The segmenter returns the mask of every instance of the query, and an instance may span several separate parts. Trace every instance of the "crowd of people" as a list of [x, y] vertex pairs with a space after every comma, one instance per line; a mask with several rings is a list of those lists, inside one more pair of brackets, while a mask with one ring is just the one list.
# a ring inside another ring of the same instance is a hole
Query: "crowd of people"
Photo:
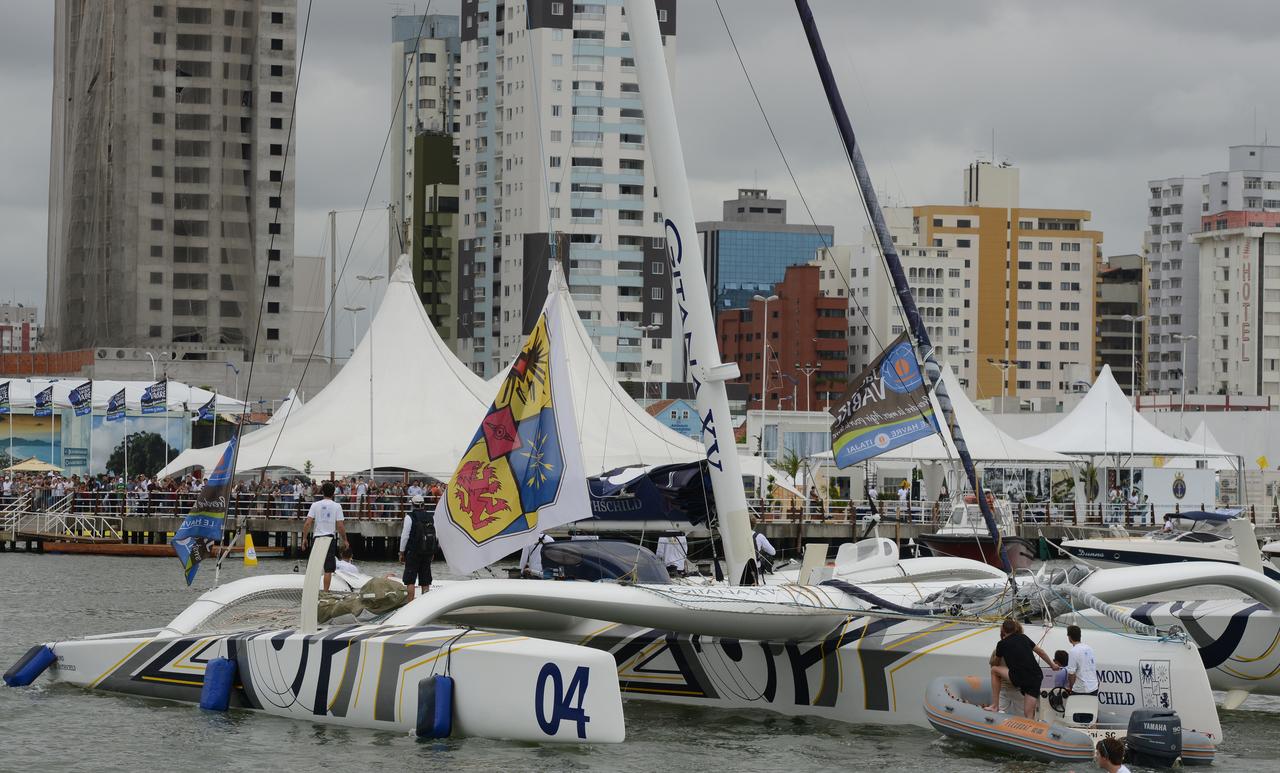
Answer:
[[[192, 506], [205, 483], [205, 476], [193, 474], [165, 479], [144, 475], [101, 474], [93, 476], [69, 475], [49, 473], [6, 473], [0, 480], [0, 509], [28, 495], [32, 509], [52, 507], [72, 494], [71, 509], [80, 512], [113, 512], [134, 514], [169, 513], [182, 514]], [[382, 481], [352, 476], [334, 481], [334, 500], [342, 505], [350, 517], [398, 517], [409, 511], [412, 497], [419, 496], [433, 509], [443, 489], [438, 482], [422, 479]], [[285, 476], [274, 478], [264, 476], [235, 481], [229, 499], [229, 513], [243, 507], [251, 516], [303, 517], [311, 503], [320, 498], [321, 482], [302, 476]]]

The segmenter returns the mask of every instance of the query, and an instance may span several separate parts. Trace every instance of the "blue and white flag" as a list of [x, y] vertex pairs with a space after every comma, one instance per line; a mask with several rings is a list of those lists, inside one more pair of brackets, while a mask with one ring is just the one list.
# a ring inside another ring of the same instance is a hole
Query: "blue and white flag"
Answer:
[[122, 389], [109, 399], [105, 419], [108, 421], [113, 421], [124, 420], [126, 408], [125, 395], [125, 390]]
[[44, 417], [53, 415], [52, 404], [53, 400], [52, 395], [53, 393], [52, 384], [35, 395], [35, 407], [33, 415], [37, 417]]
[[88, 381], [83, 384], [75, 388], [71, 391], [69, 396], [70, 402], [74, 410], [74, 415], [78, 417], [90, 414], [92, 410], [92, 381]]
[[216, 415], [216, 402], [217, 396], [215, 395], [210, 398], [208, 402], [198, 408], [197, 421], [206, 421], [214, 419]]
[[904, 332], [865, 369], [854, 379], [837, 407], [833, 408], [832, 447], [836, 467], [844, 468], [932, 434], [939, 432], [932, 404], [911, 343]]
[[10, 412], [10, 381], [7, 381], [0, 385], [0, 415], [6, 414]]
[[232, 474], [231, 469], [234, 460], [238, 436], [233, 435], [219, 461], [198, 495], [195, 504], [175, 533], [172, 544], [183, 568], [186, 585], [191, 585], [202, 561], [211, 555], [222, 539]]
[[161, 413], [167, 411], [167, 380], [161, 380], [144, 389], [141, 399], [141, 411], [143, 415]]

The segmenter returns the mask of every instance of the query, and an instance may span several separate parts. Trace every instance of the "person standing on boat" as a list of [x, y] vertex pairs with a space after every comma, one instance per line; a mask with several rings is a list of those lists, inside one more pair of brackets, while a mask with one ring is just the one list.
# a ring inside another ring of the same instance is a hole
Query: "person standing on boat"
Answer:
[[1067, 686], [1074, 694], [1097, 694], [1099, 686], [1095, 654], [1090, 646], [1081, 642], [1081, 630], [1078, 625], [1070, 625], [1067, 629], [1068, 640], [1071, 646], [1068, 663], [1066, 669], [1068, 675]]
[[303, 525], [302, 534], [302, 549], [307, 552], [310, 544], [309, 535], [313, 528], [315, 537], [330, 536], [335, 538], [330, 542], [329, 548], [324, 560], [323, 590], [329, 591], [332, 575], [336, 568], [336, 559], [340, 543], [344, 547], [348, 544], [345, 528], [343, 508], [334, 499], [334, 485], [332, 481], [326, 481], [322, 486], [322, 498], [311, 505]]
[[429, 591], [432, 581], [431, 562], [436, 552], [437, 538], [434, 523], [433, 514], [425, 508], [425, 498], [420, 494], [416, 494], [411, 497], [411, 511], [404, 516], [402, 532], [400, 540], [399, 559], [405, 566], [402, 580], [408, 590], [408, 599], [412, 601], [415, 596], [415, 583], [425, 593]]
[[519, 559], [518, 570], [523, 577], [534, 579], [545, 579], [542, 561], [542, 551], [544, 545], [556, 541], [544, 533], [540, 533], [537, 540], [523, 548]]
[[993, 654], [1003, 660], [1004, 665], [991, 666], [992, 705], [982, 707], [988, 711], [998, 711], [998, 698], [1003, 680], [1008, 680], [1024, 695], [1023, 715], [1028, 718], [1035, 718], [1043, 674], [1035, 659], [1037, 656], [1056, 672], [1059, 667], [1048, 654], [1023, 633], [1021, 624], [1009, 617], [1002, 624], [999, 641]]
[[753, 530], [753, 541], [759, 573], [761, 577], [766, 573], [772, 573], [776, 554], [776, 550], [754, 520], [752, 524]]

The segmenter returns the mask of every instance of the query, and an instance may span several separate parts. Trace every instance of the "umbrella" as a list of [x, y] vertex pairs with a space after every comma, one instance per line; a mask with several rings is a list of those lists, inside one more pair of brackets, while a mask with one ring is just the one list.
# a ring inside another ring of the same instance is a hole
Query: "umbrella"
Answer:
[[15, 472], [62, 472], [61, 468], [33, 457], [8, 467], [6, 471]]

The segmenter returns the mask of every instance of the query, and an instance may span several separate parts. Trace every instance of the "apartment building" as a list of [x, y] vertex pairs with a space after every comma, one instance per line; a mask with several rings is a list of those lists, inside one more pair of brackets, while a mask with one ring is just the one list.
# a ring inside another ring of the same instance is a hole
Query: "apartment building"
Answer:
[[[938, 355], [957, 369], [961, 382], [975, 400], [993, 397], [1044, 398], [1061, 394], [1073, 380], [1090, 379], [1094, 355], [1093, 313], [1096, 269], [1102, 233], [1088, 228], [1089, 211], [1021, 207], [1019, 170], [1013, 166], [976, 162], [964, 170], [964, 204], [887, 208], [886, 218], [917, 303]], [[850, 280], [853, 291], [849, 321], [850, 370], [865, 366], [907, 324], [869, 233], [854, 255]]]
[[[290, 316], [294, 234], [294, 166], [286, 157], [296, 74], [296, 9], [294, 0], [209, 0], [196, 6], [171, 0], [125, 3], [88, 3], [58, 0], [55, 9], [52, 145], [50, 173], [46, 332], [51, 349], [114, 347], [165, 352], [179, 373], [183, 362], [242, 361], [257, 341], [259, 355], [269, 365], [287, 365], [291, 347]], [[288, 379], [288, 367], [265, 367], [254, 386], [274, 398]]]
[[[460, 128], [456, 114], [461, 105], [457, 94], [461, 84], [460, 65], [460, 19], [457, 15], [431, 14], [427, 15], [396, 15], [392, 17], [391, 68], [391, 98], [395, 116], [391, 150], [395, 168], [391, 175], [392, 228], [388, 272], [392, 271], [399, 254], [414, 254], [420, 236], [408, 225], [413, 216], [415, 197], [415, 171], [421, 164], [415, 158], [417, 137], [421, 133], [446, 134], [456, 138]], [[431, 159], [431, 167], [446, 162], [441, 159]], [[458, 148], [454, 142], [452, 153], [456, 158]]]
[[[621, 380], [639, 380], [646, 363], [650, 382], [672, 378], [683, 359], [679, 350], [663, 224], [647, 144], [633, 49], [621, 3], [465, 0], [461, 4], [460, 213], [458, 256], [458, 355], [479, 374], [490, 377], [512, 361], [544, 302], [551, 260], [560, 262], [581, 317], [600, 354]], [[673, 0], [657, 2], [669, 73], [675, 65], [676, 6]]]
[[[1109, 257], [1098, 269], [1096, 315], [1094, 326], [1098, 337], [1095, 352], [1094, 371], [1100, 371], [1104, 365], [1110, 367], [1115, 378], [1120, 385], [1136, 394], [1147, 392], [1146, 372], [1149, 318], [1143, 319], [1147, 307], [1148, 263], [1142, 255], [1126, 254]], [[1087, 389], [1087, 379], [1081, 379], [1074, 387]]]

